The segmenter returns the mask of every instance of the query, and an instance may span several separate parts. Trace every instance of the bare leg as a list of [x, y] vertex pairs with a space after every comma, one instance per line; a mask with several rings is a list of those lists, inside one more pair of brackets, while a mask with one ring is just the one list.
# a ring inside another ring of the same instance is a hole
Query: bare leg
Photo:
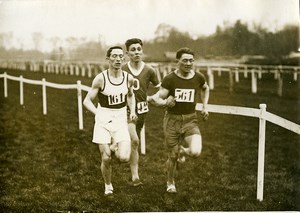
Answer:
[[109, 145], [99, 145], [99, 147], [101, 155], [102, 160], [101, 165], [101, 169], [102, 175], [106, 184], [111, 184], [111, 174], [112, 170], [111, 165], [111, 155], [109, 147]]
[[119, 162], [129, 162], [130, 158], [131, 150], [131, 142], [129, 141], [122, 141], [118, 142], [118, 147], [115, 153], [117, 158], [121, 161]]
[[168, 183], [174, 183], [176, 171], [176, 164], [177, 158], [168, 158], [167, 167], [167, 179]]
[[188, 146], [188, 148], [185, 148], [181, 147], [181, 151], [182, 151], [187, 155], [191, 156], [192, 157], [197, 157], [201, 154], [202, 148], [202, 139], [201, 135], [196, 134], [194, 135], [193, 135], [185, 137], [185, 141], [187, 142]]
[[99, 145], [102, 161], [101, 162], [101, 170], [102, 174], [105, 184], [105, 193], [104, 191], [105, 196], [112, 195], [113, 193], [113, 187], [111, 181], [112, 168], [111, 165], [111, 154], [110, 150], [109, 145]]
[[132, 181], [139, 180], [138, 168], [139, 158], [139, 154], [138, 150], [139, 144], [139, 138], [136, 131], [136, 126], [134, 123], [130, 123], [128, 124], [131, 141], [131, 149], [130, 162], [130, 166], [132, 177]]
[[169, 149], [169, 154], [167, 162], [167, 191], [171, 193], [176, 193], [175, 182], [176, 169], [177, 161], [178, 150], [178, 146], [176, 146], [171, 149]]

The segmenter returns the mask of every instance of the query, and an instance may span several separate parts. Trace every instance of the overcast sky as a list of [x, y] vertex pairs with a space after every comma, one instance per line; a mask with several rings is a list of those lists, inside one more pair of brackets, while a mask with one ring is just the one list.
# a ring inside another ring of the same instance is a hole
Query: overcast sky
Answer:
[[253, 23], [260, 24], [271, 31], [280, 30], [286, 24], [299, 24], [299, 0], [0, 0], [0, 33], [13, 32], [14, 37], [28, 46], [32, 40], [31, 36], [33, 32], [40, 32], [47, 38], [58, 36], [64, 38], [71, 36], [76, 37], [84, 37], [96, 39], [100, 38], [107, 44], [123, 43], [128, 37], [139, 37], [143, 39], [149, 39], [154, 38], [157, 26], [161, 23], [165, 23], [173, 26], [181, 31], [190, 33], [191, 36], [208, 35], [214, 33], [217, 25], [223, 27], [225, 22], [232, 24], [239, 19], [244, 23], [248, 23], [249, 27], [253, 26]]

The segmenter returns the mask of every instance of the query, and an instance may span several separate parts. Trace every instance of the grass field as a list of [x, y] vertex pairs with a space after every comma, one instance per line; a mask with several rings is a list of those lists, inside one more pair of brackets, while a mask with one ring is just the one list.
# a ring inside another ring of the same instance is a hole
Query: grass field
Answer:
[[[204, 122], [199, 119], [199, 123], [203, 137], [203, 152], [198, 159], [188, 159], [179, 169], [177, 180], [178, 194], [170, 195], [165, 192], [166, 177], [164, 171], [164, 164], [167, 156], [164, 148], [162, 127], [163, 109], [151, 107], [146, 124], [146, 138], [147, 144], [146, 155], [140, 157], [140, 175], [144, 185], [136, 189], [129, 185], [130, 171], [128, 164], [119, 164], [114, 159], [113, 170], [113, 182], [116, 194], [111, 199], [103, 196], [104, 188], [100, 168], [100, 155], [97, 146], [91, 143], [94, 119], [91, 113], [84, 109], [84, 130], [78, 130], [77, 99], [75, 90], [63, 90], [47, 88], [48, 114], [43, 116], [41, 86], [24, 84], [24, 106], [19, 105], [19, 83], [8, 80], [8, 98], [3, 97], [3, 79], [0, 79], [0, 157], [1, 163], [0, 172], [0, 208], [2, 212], [129, 212], [203, 211], [300, 211], [300, 163], [300, 136], [273, 124], [267, 123], [266, 136], [264, 201], [260, 202], [256, 200], [257, 155], [258, 143], [258, 119], [240, 116], [217, 114], [212, 113], [208, 121]], [[251, 94], [250, 78], [245, 79], [241, 76], [232, 93], [228, 92], [228, 77], [224, 73], [221, 77], [215, 76], [215, 90], [211, 91], [210, 104], [216, 104], [259, 108], [259, 103], [267, 103], [267, 111], [300, 124], [299, 99], [299, 83], [292, 81], [292, 76], [284, 76], [283, 97], [276, 96], [277, 83], [272, 76], [266, 75], [258, 82], [258, 94]], [[90, 86], [92, 79], [73, 76], [14, 71], [9, 71], [8, 74], [16, 76], [22, 75], [26, 78], [41, 80], [44, 76], [48, 82], [76, 84], [76, 80], [81, 80], [83, 84]]]

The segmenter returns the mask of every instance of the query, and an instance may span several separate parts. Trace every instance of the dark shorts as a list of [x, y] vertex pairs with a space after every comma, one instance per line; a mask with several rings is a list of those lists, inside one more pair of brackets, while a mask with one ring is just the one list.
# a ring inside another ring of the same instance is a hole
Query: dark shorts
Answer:
[[198, 120], [196, 112], [191, 114], [181, 115], [169, 114], [171, 113], [166, 112], [164, 118], [163, 125], [164, 129], [165, 141], [168, 148], [171, 148], [177, 146], [185, 137], [197, 134], [201, 136], [200, 130], [198, 124]]

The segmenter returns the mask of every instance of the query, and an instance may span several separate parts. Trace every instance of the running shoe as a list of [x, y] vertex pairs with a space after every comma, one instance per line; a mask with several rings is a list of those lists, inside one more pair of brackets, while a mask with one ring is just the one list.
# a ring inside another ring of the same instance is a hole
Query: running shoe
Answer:
[[113, 195], [113, 189], [112, 185], [107, 185], [106, 184], [105, 189], [104, 195], [107, 196]]
[[137, 180], [132, 181], [132, 185], [135, 187], [142, 185], [143, 185], [143, 184], [140, 179], [135, 179]]
[[177, 162], [180, 163], [184, 163], [186, 160], [185, 156], [183, 154], [182, 156], [180, 156], [177, 158]]
[[176, 186], [175, 188], [175, 184], [167, 184], [167, 192], [170, 193], [177, 193]]

